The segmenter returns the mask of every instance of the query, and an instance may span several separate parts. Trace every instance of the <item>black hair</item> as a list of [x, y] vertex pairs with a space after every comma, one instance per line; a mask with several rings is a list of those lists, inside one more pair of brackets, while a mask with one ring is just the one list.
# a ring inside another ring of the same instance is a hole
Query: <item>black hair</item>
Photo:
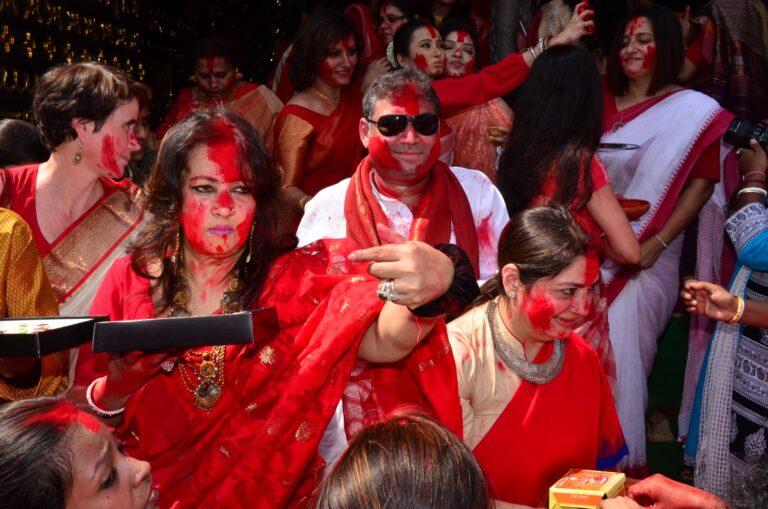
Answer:
[[37, 163], [45, 161], [49, 158], [50, 152], [42, 142], [40, 131], [33, 125], [25, 121], [13, 119], [1, 119], [0, 124], [0, 169], [27, 163]]
[[240, 64], [242, 56], [239, 44], [230, 38], [219, 34], [215, 34], [193, 41], [188, 49], [187, 56], [190, 66], [194, 66], [197, 60], [201, 58], [213, 58], [217, 57], [222, 58], [228, 62], [231, 66], [236, 67]]
[[[590, 163], [600, 141], [602, 126], [602, 100], [600, 78], [591, 55], [584, 49], [574, 46], [559, 46], [547, 50], [533, 64], [529, 77], [520, 87], [512, 106], [515, 116], [508, 142], [500, 158], [497, 185], [505, 200], [510, 216], [526, 208], [540, 192], [547, 176], [554, 175], [557, 185], [552, 201], [568, 206], [573, 212], [581, 209], [591, 197], [592, 186]], [[577, 203], [571, 203], [578, 191], [581, 195]]]
[[[8, 403], [0, 407], [0, 497], [2, 509], [64, 509], [72, 487], [72, 457], [69, 445], [71, 426], [66, 426], [54, 419], [49, 420], [41, 417], [62, 407], [72, 405], [64, 400], [53, 397], [37, 397]], [[75, 412], [80, 411], [70, 407], [69, 411]]]

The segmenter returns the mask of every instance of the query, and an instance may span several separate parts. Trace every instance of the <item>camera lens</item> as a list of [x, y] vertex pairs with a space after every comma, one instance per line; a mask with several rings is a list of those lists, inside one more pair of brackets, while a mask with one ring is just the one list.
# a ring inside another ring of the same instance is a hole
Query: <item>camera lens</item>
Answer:
[[745, 148], [749, 147], [749, 143], [750, 135], [754, 129], [755, 125], [751, 121], [736, 118], [732, 121], [723, 137], [723, 141], [737, 148]]

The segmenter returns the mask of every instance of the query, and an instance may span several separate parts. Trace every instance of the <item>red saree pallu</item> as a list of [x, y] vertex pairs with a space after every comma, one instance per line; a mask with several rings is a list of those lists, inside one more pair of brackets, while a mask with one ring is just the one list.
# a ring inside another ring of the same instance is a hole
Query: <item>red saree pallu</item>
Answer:
[[351, 85], [343, 90], [340, 103], [328, 117], [298, 105], [289, 104], [285, 106], [278, 116], [275, 123], [275, 155], [278, 163], [283, 171], [283, 186], [294, 186], [311, 195], [352, 175], [363, 154], [363, 147], [359, 137], [358, 128], [359, 121], [362, 116], [362, 94]]
[[[413, 210], [413, 221], [410, 228], [409, 239], [422, 241], [431, 245], [450, 242], [452, 228], [458, 245], [467, 253], [473, 265], [476, 277], [479, 278], [479, 252], [477, 232], [469, 202], [457, 178], [445, 163], [437, 161], [430, 172], [429, 181], [417, 205]], [[372, 166], [369, 157], [365, 157], [352, 177], [345, 199], [345, 210], [348, 237], [365, 247], [382, 245], [376, 230], [376, 223], [388, 225], [388, 220], [372, 189]]]
[[[263, 291], [254, 307], [276, 307], [280, 329], [276, 338], [257, 338], [253, 346], [226, 346], [221, 397], [208, 413], [197, 407], [177, 365], [170, 373], [161, 372], [142, 387], [127, 403], [124, 420], [117, 432], [131, 456], [150, 461], [160, 492], [160, 507], [280, 508], [308, 506], [325, 466], [318, 452], [318, 444], [348, 384], [362, 336], [376, 318], [384, 304], [376, 295], [377, 280], [367, 274], [367, 264], [346, 261], [346, 255], [358, 246], [346, 239], [320, 241], [278, 258], [272, 266]], [[446, 403], [449, 399], [424, 378], [412, 384], [399, 385], [375, 382], [369, 400], [378, 415], [384, 416], [401, 401], [416, 404], [417, 410], [460, 424], [460, 419], [442, 409], [459, 412], [457, 396], [454, 408]], [[143, 299], [136, 298], [142, 284], [148, 290], [150, 284], [132, 272], [126, 258], [115, 269], [128, 275], [108, 278], [115, 286], [100, 293], [106, 308], [129, 308], [142, 316], [151, 311], [152, 301], [147, 290]], [[421, 342], [414, 358], [426, 363], [445, 341], [440, 327]], [[433, 360], [440, 373], [447, 373], [446, 365], [455, 370], [450, 355]], [[121, 318], [130, 319], [130, 312], [122, 312]], [[368, 371], [376, 378], [376, 365]], [[94, 377], [105, 373], [90, 369]], [[440, 402], [439, 408], [431, 408], [432, 402]]]
[[[546, 504], [547, 489], [571, 468], [600, 469], [613, 468], [628, 451], [614, 407], [614, 401], [594, 351], [574, 332], [565, 342], [565, 356], [562, 369], [551, 382], [539, 385], [523, 380], [511, 400], [488, 432], [473, 451], [488, 478], [493, 497], [506, 502], [537, 507]], [[549, 343], [542, 348], [534, 362], [545, 362], [552, 354], [554, 343]]]

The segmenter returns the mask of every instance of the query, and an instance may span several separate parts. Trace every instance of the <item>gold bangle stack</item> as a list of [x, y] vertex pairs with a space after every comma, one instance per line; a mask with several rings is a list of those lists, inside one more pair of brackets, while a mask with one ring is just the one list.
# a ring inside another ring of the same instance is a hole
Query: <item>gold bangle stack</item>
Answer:
[[740, 296], [736, 296], [737, 300], [737, 309], [733, 316], [725, 323], [730, 324], [734, 324], [738, 322], [741, 318], [743, 314], [745, 306], [745, 300]]

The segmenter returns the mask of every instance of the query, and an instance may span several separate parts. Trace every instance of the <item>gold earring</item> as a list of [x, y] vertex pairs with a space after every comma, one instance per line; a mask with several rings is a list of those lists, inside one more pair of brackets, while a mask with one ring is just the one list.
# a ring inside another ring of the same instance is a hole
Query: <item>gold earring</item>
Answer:
[[238, 70], [236, 68], [235, 73], [235, 77], [238, 81], [239, 80], [243, 78], [243, 74]]
[[179, 228], [176, 235], [174, 248], [172, 252], [171, 259], [171, 263], [175, 264], [178, 258], [180, 250], [180, 243], [181, 229], [179, 226]]
[[76, 153], [73, 158], [73, 162], [75, 165], [79, 164], [82, 160], [82, 147], [83, 149], [82, 139], [79, 139], [79, 144], [78, 149]]
[[189, 79], [189, 81], [196, 83], [197, 81], [197, 79], [195, 75], [193, 74], [194, 75], [190, 75], [188, 79]]

